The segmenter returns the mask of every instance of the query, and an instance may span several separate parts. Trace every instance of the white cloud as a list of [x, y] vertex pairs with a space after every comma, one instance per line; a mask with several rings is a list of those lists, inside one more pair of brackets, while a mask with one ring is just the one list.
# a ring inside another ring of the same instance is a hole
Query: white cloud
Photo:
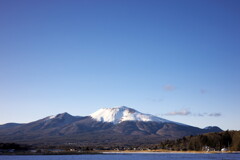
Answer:
[[221, 113], [211, 113], [209, 114], [208, 115], [208, 116], [215, 117], [220, 117], [221, 115]]
[[206, 94], [207, 92], [207, 90], [203, 89], [201, 89], [200, 92], [202, 94]]
[[215, 112], [217, 113], [193, 113], [190, 111], [186, 109], [182, 109], [184, 110], [175, 111], [166, 113], [167, 114], [163, 114], [163, 116], [191, 116], [206, 117], [206, 116], [213, 117], [219, 117], [223, 115], [220, 113]]
[[163, 88], [165, 91], [172, 91], [176, 89], [176, 87], [172, 85], [167, 84], [169, 85], [164, 85]]
[[191, 114], [191, 112], [185, 109], [184, 110], [176, 111], [167, 113], [164, 115], [170, 116], [174, 116], [178, 115], [182, 116], [186, 116]]

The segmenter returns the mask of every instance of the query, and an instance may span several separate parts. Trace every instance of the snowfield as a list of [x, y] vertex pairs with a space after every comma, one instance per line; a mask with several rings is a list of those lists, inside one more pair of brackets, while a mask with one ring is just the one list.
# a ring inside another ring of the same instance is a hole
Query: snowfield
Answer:
[[125, 121], [143, 121], [145, 122], [152, 121], [165, 123], [163, 122], [171, 122], [171, 121], [155, 116], [148, 114], [144, 114], [133, 109], [125, 106], [119, 106], [121, 107], [109, 108], [103, 108], [98, 110], [92, 114], [90, 116], [94, 119], [101, 122], [108, 122], [116, 124]]

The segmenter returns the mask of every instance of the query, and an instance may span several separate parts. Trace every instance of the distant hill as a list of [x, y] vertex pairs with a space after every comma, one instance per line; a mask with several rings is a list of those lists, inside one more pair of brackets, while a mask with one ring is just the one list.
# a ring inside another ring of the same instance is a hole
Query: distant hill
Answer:
[[88, 116], [83, 117], [79, 116], [73, 116], [67, 113], [57, 114], [59, 115], [51, 116], [26, 124], [6, 124], [0, 126], [0, 142], [9, 143], [13, 142], [16, 143], [41, 144], [67, 144], [90, 145], [101, 145], [105, 146], [114, 145], [124, 145], [147, 144], [156, 144], [163, 140], [180, 138], [184, 136], [195, 135], [212, 132], [218, 132], [223, 131], [217, 127], [208, 127], [204, 129], [176, 122], [171, 121], [158, 117], [152, 115], [139, 112], [134, 109], [123, 106], [122, 107], [110, 108], [103, 108]]

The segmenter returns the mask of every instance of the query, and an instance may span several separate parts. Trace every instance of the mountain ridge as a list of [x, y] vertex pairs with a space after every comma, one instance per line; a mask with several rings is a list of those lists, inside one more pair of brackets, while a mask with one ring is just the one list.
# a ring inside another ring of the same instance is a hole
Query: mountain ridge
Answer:
[[[217, 127], [209, 127], [205, 129], [200, 128], [166, 120], [152, 115], [139, 112], [134, 109], [123, 106], [116, 108], [101, 109], [88, 116], [73, 116], [66, 112], [52, 116], [49, 116], [39, 120], [24, 124], [10, 124], [0, 125], [0, 142], [8, 142], [33, 143], [44, 143], [51, 144], [74, 143], [76, 142], [82, 145], [86, 144], [99, 145], [110, 144], [108, 143], [121, 144], [135, 143], [137, 144], [154, 143], [162, 140], [179, 138], [190, 135], [196, 135], [204, 133], [223, 131]], [[107, 117], [110, 119], [103, 119]]]

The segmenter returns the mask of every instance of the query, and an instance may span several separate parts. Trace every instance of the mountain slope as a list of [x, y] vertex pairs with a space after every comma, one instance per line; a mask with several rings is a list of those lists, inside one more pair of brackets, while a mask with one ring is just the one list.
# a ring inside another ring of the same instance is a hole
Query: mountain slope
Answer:
[[221, 129], [214, 127], [210, 127], [203, 129], [163, 119], [149, 114], [145, 114], [128, 107], [117, 107], [115, 108], [107, 108], [101, 109], [90, 115], [85, 117], [73, 116], [67, 113], [58, 114], [54, 116], [50, 116], [30, 123], [18, 125], [8, 125], [0, 127], [0, 142], [5, 142], [36, 143], [52, 144], [75, 143], [82, 145], [105, 145], [109, 145], [110, 143], [119, 144], [144, 144], [155, 143], [165, 139], [171, 139], [178, 138], [189, 135], [195, 135], [215, 131], [221, 131]]
[[6, 123], [8, 124], [0, 125], [0, 129], [6, 129], [11, 128], [22, 125], [23, 124], [15, 123]]

